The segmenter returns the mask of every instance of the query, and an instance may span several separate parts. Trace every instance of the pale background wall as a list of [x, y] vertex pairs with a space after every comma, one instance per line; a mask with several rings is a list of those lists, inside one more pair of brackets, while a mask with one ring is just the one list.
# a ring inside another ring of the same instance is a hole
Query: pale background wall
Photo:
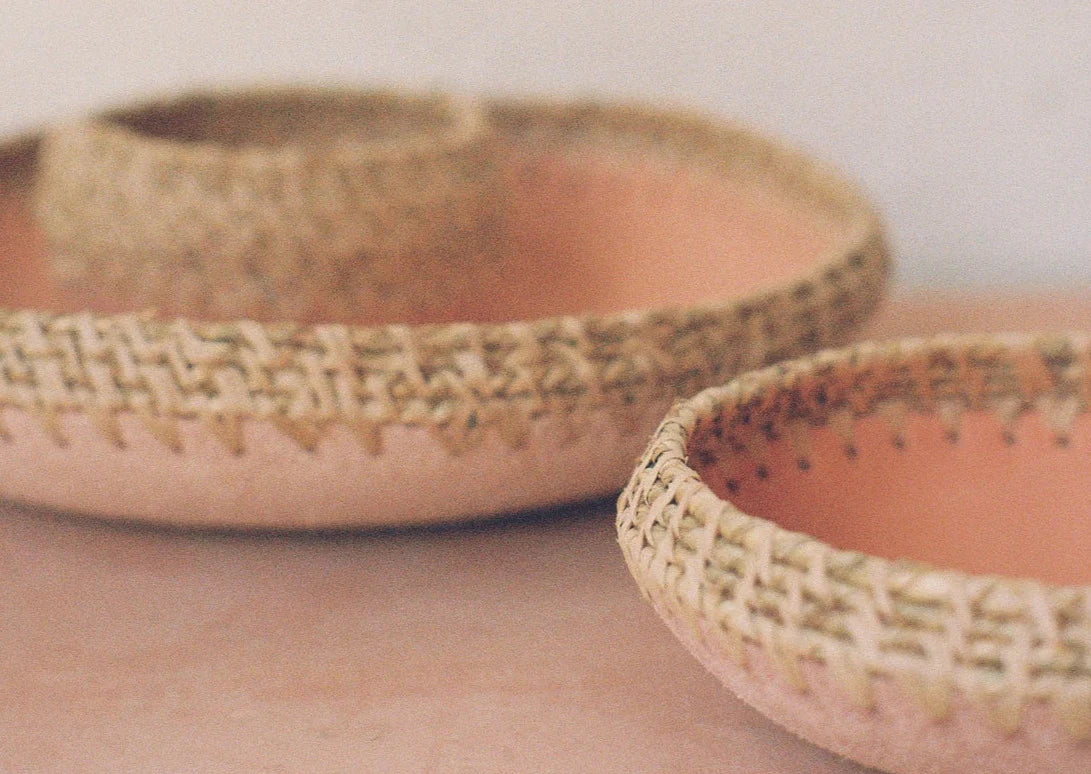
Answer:
[[325, 79], [449, 86], [470, 91], [625, 95], [693, 104], [737, 116], [792, 139], [848, 169], [866, 184], [885, 210], [896, 239], [903, 282], [914, 285], [1050, 284], [1091, 285], [1091, 3], [1084, 0], [977, 0], [727, 0], [701, 3], [670, 0], [466, 0], [370, 1], [272, 0], [256, 3], [95, 0], [0, 0], [0, 132], [150, 91], [209, 82]]

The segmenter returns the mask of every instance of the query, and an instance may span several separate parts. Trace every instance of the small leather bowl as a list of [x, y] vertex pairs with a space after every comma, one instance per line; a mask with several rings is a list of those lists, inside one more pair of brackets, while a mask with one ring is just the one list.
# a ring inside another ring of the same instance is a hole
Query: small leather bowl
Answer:
[[955, 337], [860, 345], [758, 370], [678, 404], [662, 423], [619, 503], [618, 536], [630, 570], [665, 622], [692, 653], [732, 691], [790, 731], [858, 762], [893, 772], [1083, 772], [1091, 770], [1091, 417], [1091, 340], [1081, 334], [1032, 337]]
[[877, 304], [890, 266], [879, 221], [861, 195], [834, 172], [748, 130], [690, 114], [635, 106], [496, 100], [482, 106], [494, 143], [501, 271], [475, 273], [471, 292], [430, 305], [428, 287], [407, 274], [397, 306], [363, 305], [316, 317], [189, 315], [180, 300], [155, 314], [135, 313], [125, 293], [59, 285], [46, 269], [48, 251], [29, 202], [39, 163], [40, 136], [6, 144], [0, 151], [0, 324], [0, 415], [8, 441], [0, 444], [0, 496], [70, 511], [172, 524], [251, 528], [296, 528], [406, 524], [474, 518], [609, 494], [622, 486], [645, 437], [673, 400], [763, 364], [844, 341]]

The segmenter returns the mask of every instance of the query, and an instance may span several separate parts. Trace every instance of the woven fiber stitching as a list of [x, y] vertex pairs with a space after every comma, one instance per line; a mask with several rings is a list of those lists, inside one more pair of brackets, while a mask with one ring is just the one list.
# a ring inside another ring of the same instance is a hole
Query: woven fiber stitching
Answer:
[[618, 504], [617, 530], [626, 561], [645, 594], [662, 610], [686, 624], [708, 646], [745, 667], [747, 643], [759, 646], [797, 690], [808, 690], [800, 665], [804, 659], [824, 664], [858, 706], [874, 706], [873, 679], [892, 678], [935, 719], [949, 716], [955, 691], [979, 706], [994, 725], [1006, 733], [1019, 729], [1023, 709], [1029, 701], [1047, 701], [1059, 723], [1077, 739], [1091, 738], [1091, 589], [938, 570], [910, 561], [896, 562], [840, 549], [743, 513], [716, 495], [689, 464], [690, 458], [712, 466], [721, 458], [739, 458], [756, 471], [763, 458], [763, 438], [784, 437], [805, 461], [807, 434], [815, 427], [828, 426], [843, 437], [846, 452], [853, 452], [852, 425], [857, 418], [881, 414], [890, 424], [893, 442], [898, 445], [907, 412], [936, 413], [954, 440], [963, 410], [993, 411], [1009, 440], [1014, 420], [1028, 412], [1040, 410], [1062, 445], [1077, 414], [1091, 407], [1091, 347], [1086, 337], [1072, 335], [1031, 338], [954, 337], [859, 345], [752, 372], [679, 404], [661, 424]]
[[[115, 444], [125, 443], [116, 417], [132, 413], [170, 449], [182, 449], [177, 420], [199, 419], [236, 454], [245, 451], [244, 420], [270, 421], [305, 448], [313, 448], [333, 424], [352, 427], [369, 450], [380, 452], [382, 429], [395, 424], [431, 430], [454, 454], [476, 445], [492, 430], [514, 448], [524, 443], [533, 420], [546, 415], [561, 417], [579, 435], [590, 412], [610, 411], [623, 427], [650, 402], [690, 394], [744, 370], [842, 342], [876, 306], [890, 266], [879, 222], [855, 190], [828, 170], [743, 129], [679, 114], [630, 107], [501, 102], [489, 105], [489, 117], [500, 133], [520, 142], [545, 141], [562, 150], [587, 145], [638, 148], [644, 157], [676, 156], [712, 174], [750, 174], [804, 205], [843, 220], [845, 235], [811, 273], [797, 281], [741, 301], [707, 306], [494, 324], [397, 325], [375, 326], [168, 322], [137, 316], [53, 315], [30, 309], [0, 313], [0, 405], [35, 413], [59, 443], [64, 443], [63, 414], [85, 412]], [[25, 169], [25, 159], [9, 150], [0, 153], [0, 171]]]
[[68, 284], [104, 291], [136, 308], [178, 301], [195, 313], [297, 317], [315, 309], [353, 310], [382, 303], [395, 311], [411, 302], [441, 305], [453, 290], [495, 269], [497, 175], [493, 134], [477, 105], [440, 95], [290, 89], [185, 95], [60, 126], [46, 133], [40, 155], [36, 205], [55, 275]]

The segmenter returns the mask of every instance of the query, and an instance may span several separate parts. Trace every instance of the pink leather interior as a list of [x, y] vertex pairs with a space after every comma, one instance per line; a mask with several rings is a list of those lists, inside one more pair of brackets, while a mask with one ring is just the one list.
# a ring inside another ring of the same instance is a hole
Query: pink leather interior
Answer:
[[787, 442], [772, 443], [768, 479], [748, 476], [736, 494], [727, 493], [722, 478], [709, 471], [707, 482], [746, 513], [767, 518], [786, 528], [810, 534], [835, 546], [895, 559], [904, 557], [970, 572], [1032, 577], [1056, 583], [1083, 584], [1091, 582], [1091, 422], [1084, 414], [1073, 425], [1067, 445], [1060, 445], [1038, 412], [1022, 417], [1014, 427], [1015, 444], [1006, 444], [999, 419], [985, 411], [963, 415], [958, 441], [952, 443], [935, 415], [909, 415], [903, 449], [894, 448], [890, 424], [876, 416], [857, 422], [855, 441], [859, 455], [854, 459], [843, 454], [843, 442], [829, 429], [814, 430], [809, 470], [801, 470]]

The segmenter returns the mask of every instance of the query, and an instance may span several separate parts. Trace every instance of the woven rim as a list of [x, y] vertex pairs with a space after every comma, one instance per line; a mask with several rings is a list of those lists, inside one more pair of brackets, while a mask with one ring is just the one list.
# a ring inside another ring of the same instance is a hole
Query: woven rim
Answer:
[[[237, 454], [246, 450], [241, 425], [246, 420], [270, 421], [305, 448], [313, 448], [334, 423], [353, 428], [370, 452], [380, 452], [382, 429], [393, 424], [429, 429], [453, 454], [478, 444], [487, 432], [497, 432], [513, 448], [525, 444], [532, 422], [548, 414], [569, 419], [576, 435], [589, 412], [612, 411], [622, 429], [631, 428], [644, 407], [715, 384], [743, 370], [841, 342], [875, 309], [890, 267], [879, 220], [857, 191], [834, 172], [748, 130], [693, 115], [631, 106], [506, 101], [489, 104], [490, 121], [502, 136], [565, 148], [591, 143], [647, 158], [664, 158], [715, 174], [756, 178], [800, 204], [845, 224], [830, 252], [798, 280], [737, 300], [718, 304], [492, 324], [394, 325], [371, 326], [162, 321], [139, 316], [57, 315], [37, 310], [0, 311], [0, 405], [35, 413], [59, 444], [66, 440], [60, 418], [71, 411], [87, 414], [117, 446], [125, 444], [116, 416], [134, 414], [167, 448], [182, 451], [178, 420], [199, 420]], [[0, 168], [23, 182], [32, 168], [36, 138], [22, 139], [0, 152]]]
[[55, 276], [67, 284], [108, 292], [135, 307], [161, 305], [171, 300], [199, 313], [298, 317], [318, 308], [347, 310], [394, 305], [413, 276], [413, 302], [441, 304], [451, 290], [494, 268], [489, 247], [495, 241], [497, 184], [491, 131], [476, 104], [442, 94], [290, 88], [197, 93], [110, 111], [48, 131], [40, 154], [36, 206]]
[[1004, 733], [1017, 730], [1027, 701], [1049, 702], [1060, 725], [1078, 739], [1091, 738], [1091, 586], [1070, 587], [936, 569], [918, 563], [888, 560], [840, 549], [742, 512], [714, 493], [687, 461], [721, 462], [754, 476], [769, 438], [787, 438], [806, 467], [808, 433], [816, 427], [830, 426], [853, 454], [853, 422], [876, 413], [890, 421], [895, 445], [907, 412], [936, 414], [956, 440], [960, 415], [968, 409], [993, 412], [1007, 438], [1018, 416], [1039, 410], [1062, 443], [1078, 413], [1091, 409], [1091, 340], [1078, 334], [1042, 337], [952, 337], [863, 344], [752, 372], [679, 404], [661, 424], [618, 504], [617, 533], [629, 569], [652, 602], [715, 652], [745, 668], [745, 645], [760, 646], [794, 688], [808, 690], [799, 663], [810, 659], [824, 665], [860, 707], [873, 707], [873, 678], [893, 678], [934, 719], [949, 716], [955, 690], [975, 704]]

